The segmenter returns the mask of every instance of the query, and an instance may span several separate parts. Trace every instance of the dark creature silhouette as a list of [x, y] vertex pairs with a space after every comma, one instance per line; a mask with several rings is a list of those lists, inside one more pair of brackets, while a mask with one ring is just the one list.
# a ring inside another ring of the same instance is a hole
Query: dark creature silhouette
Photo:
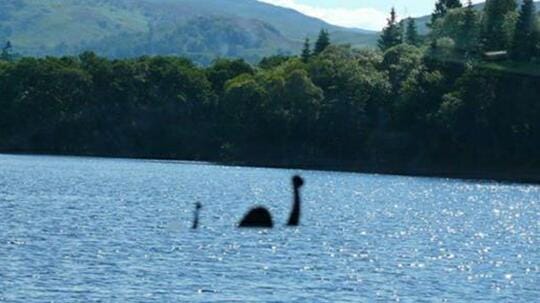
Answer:
[[194, 214], [194, 217], [192, 229], [197, 229], [199, 225], [199, 214], [202, 207], [201, 203], [198, 202], [194, 205], [196, 206]]
[[[262, 207], [258, 207], [251, 210], [242, 220], [239, 225], [239, 227], [244, 228], [273, 228], [273, 222], [272, 217], [270, 213], [266, 208]], [[300, 218], [301, 212], [301, 203], [299, 190], [303, 186], [304, 182], [302, 178], [298, 176], [294, 176], [292, 179], [294, 195], [293, 205], [290, 216], [288, 221], [287, 226], [298, 226]]]

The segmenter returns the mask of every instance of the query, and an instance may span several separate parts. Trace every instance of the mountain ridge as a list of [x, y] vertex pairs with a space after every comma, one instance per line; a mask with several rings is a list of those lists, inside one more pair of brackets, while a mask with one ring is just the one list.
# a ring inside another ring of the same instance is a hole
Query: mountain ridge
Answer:
[[376, 32], [345, 28], [329, 24], [321, 20], [304, 15], [297, 11], [253, 0], [63, 0], [5, 0], [0, 3], [0, 42], [10, 40], [18, 53], [35, 56], [76, 54], [86, 50], [93, 50], [110, 57], [127, 57], [145, 55], [183, 55], [205, 65], [217, 57], [241, 57], [253, 62], [265, 56], [276, 54], [296, 54], [300, 52], [304, 38], [309, 37], [313, 40], [322, 28], [328, 29], [337, 43], [348, 43], [358, 46], [373, 46], [377, 38]]

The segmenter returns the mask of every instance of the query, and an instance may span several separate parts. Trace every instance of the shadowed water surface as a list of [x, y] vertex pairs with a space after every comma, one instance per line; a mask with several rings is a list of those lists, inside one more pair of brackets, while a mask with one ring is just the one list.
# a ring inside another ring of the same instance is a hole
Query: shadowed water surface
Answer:
[[[289, 177], [299, 171], [255, 168], [226, 167], [178, 162], [110, 159], [0, 155], [0, 302], [350, 302], [482, 302], [537, 302], [540, 295], [540, 187], [531, 185], [309, 171], [300, 172], [304, 179], [302, 227], [285, 228], [292, 197]], [[271, 231], [239, 230], [234, 227], [248, 209], [257, 204], [267, 206], [273, 214], [277, 228]], [[201, 228], [195, 232], [190, 229], [195, 201], [202, 201]]]

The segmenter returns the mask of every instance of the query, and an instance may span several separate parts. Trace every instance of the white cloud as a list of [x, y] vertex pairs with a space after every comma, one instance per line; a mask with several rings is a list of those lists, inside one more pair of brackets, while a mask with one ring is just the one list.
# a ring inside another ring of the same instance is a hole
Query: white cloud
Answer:
[[[336, 7], [337, 8], [326, 8], [298, 3], [297, 0], [258, 0], [258, 1], [289, 8], [296, 10], [306, 15], [321, 19], [331, 24], [340, 26], [374, 30], [381, 30], [386, 24], [389, 12], [387, 11], [382, 11], [369, 7], [352, 9]], [[407, 10], [403, 11], [398, 8], [398, 15], [400, 15], [409, 17]], [[472, 0], [473, 3], [485, 2], [485, 0]], [[432, 8], [429, 8], [425, 15], [427, 15], [431, 13]], [[467, 0], [462, 0], [462, 4], [466, 5]], [[435, 0], [433, 0], [433, 5], [434, 7]]]
[[296, 10], [306, 15], [321, 19], [331, 24], [347, 27], [353, 27], [365, 29], [378, 30], [382, 29], [386, 22], [387, 12], [382, 12], [373, 8], [358, 8], [354, 9], [340, 8], [322, 8], [298, 3], [294, 0], [259, 0], [259, 1]]

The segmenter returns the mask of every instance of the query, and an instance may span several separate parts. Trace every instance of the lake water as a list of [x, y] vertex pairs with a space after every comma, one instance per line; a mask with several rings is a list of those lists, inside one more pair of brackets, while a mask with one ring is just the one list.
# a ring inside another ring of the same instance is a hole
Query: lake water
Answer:
[[[0, 302], [338, 302], [540, 302], [540, 186], [441, 179], [326, 172], [216, 166], [198, 163], [91, 158], [0, 155]], [[273, 230], [237, 230], [235, 226], [245, 212], [254, 205], [264, 205], [270, 209], [278, 226]], [[303, 217], [299, 228], [285, 228], [292, 198], [290, 176], [299, 172], [307, 180], [303, 192]], [[200, 230], [190, 231], [195, 201], [203, 203]]]

